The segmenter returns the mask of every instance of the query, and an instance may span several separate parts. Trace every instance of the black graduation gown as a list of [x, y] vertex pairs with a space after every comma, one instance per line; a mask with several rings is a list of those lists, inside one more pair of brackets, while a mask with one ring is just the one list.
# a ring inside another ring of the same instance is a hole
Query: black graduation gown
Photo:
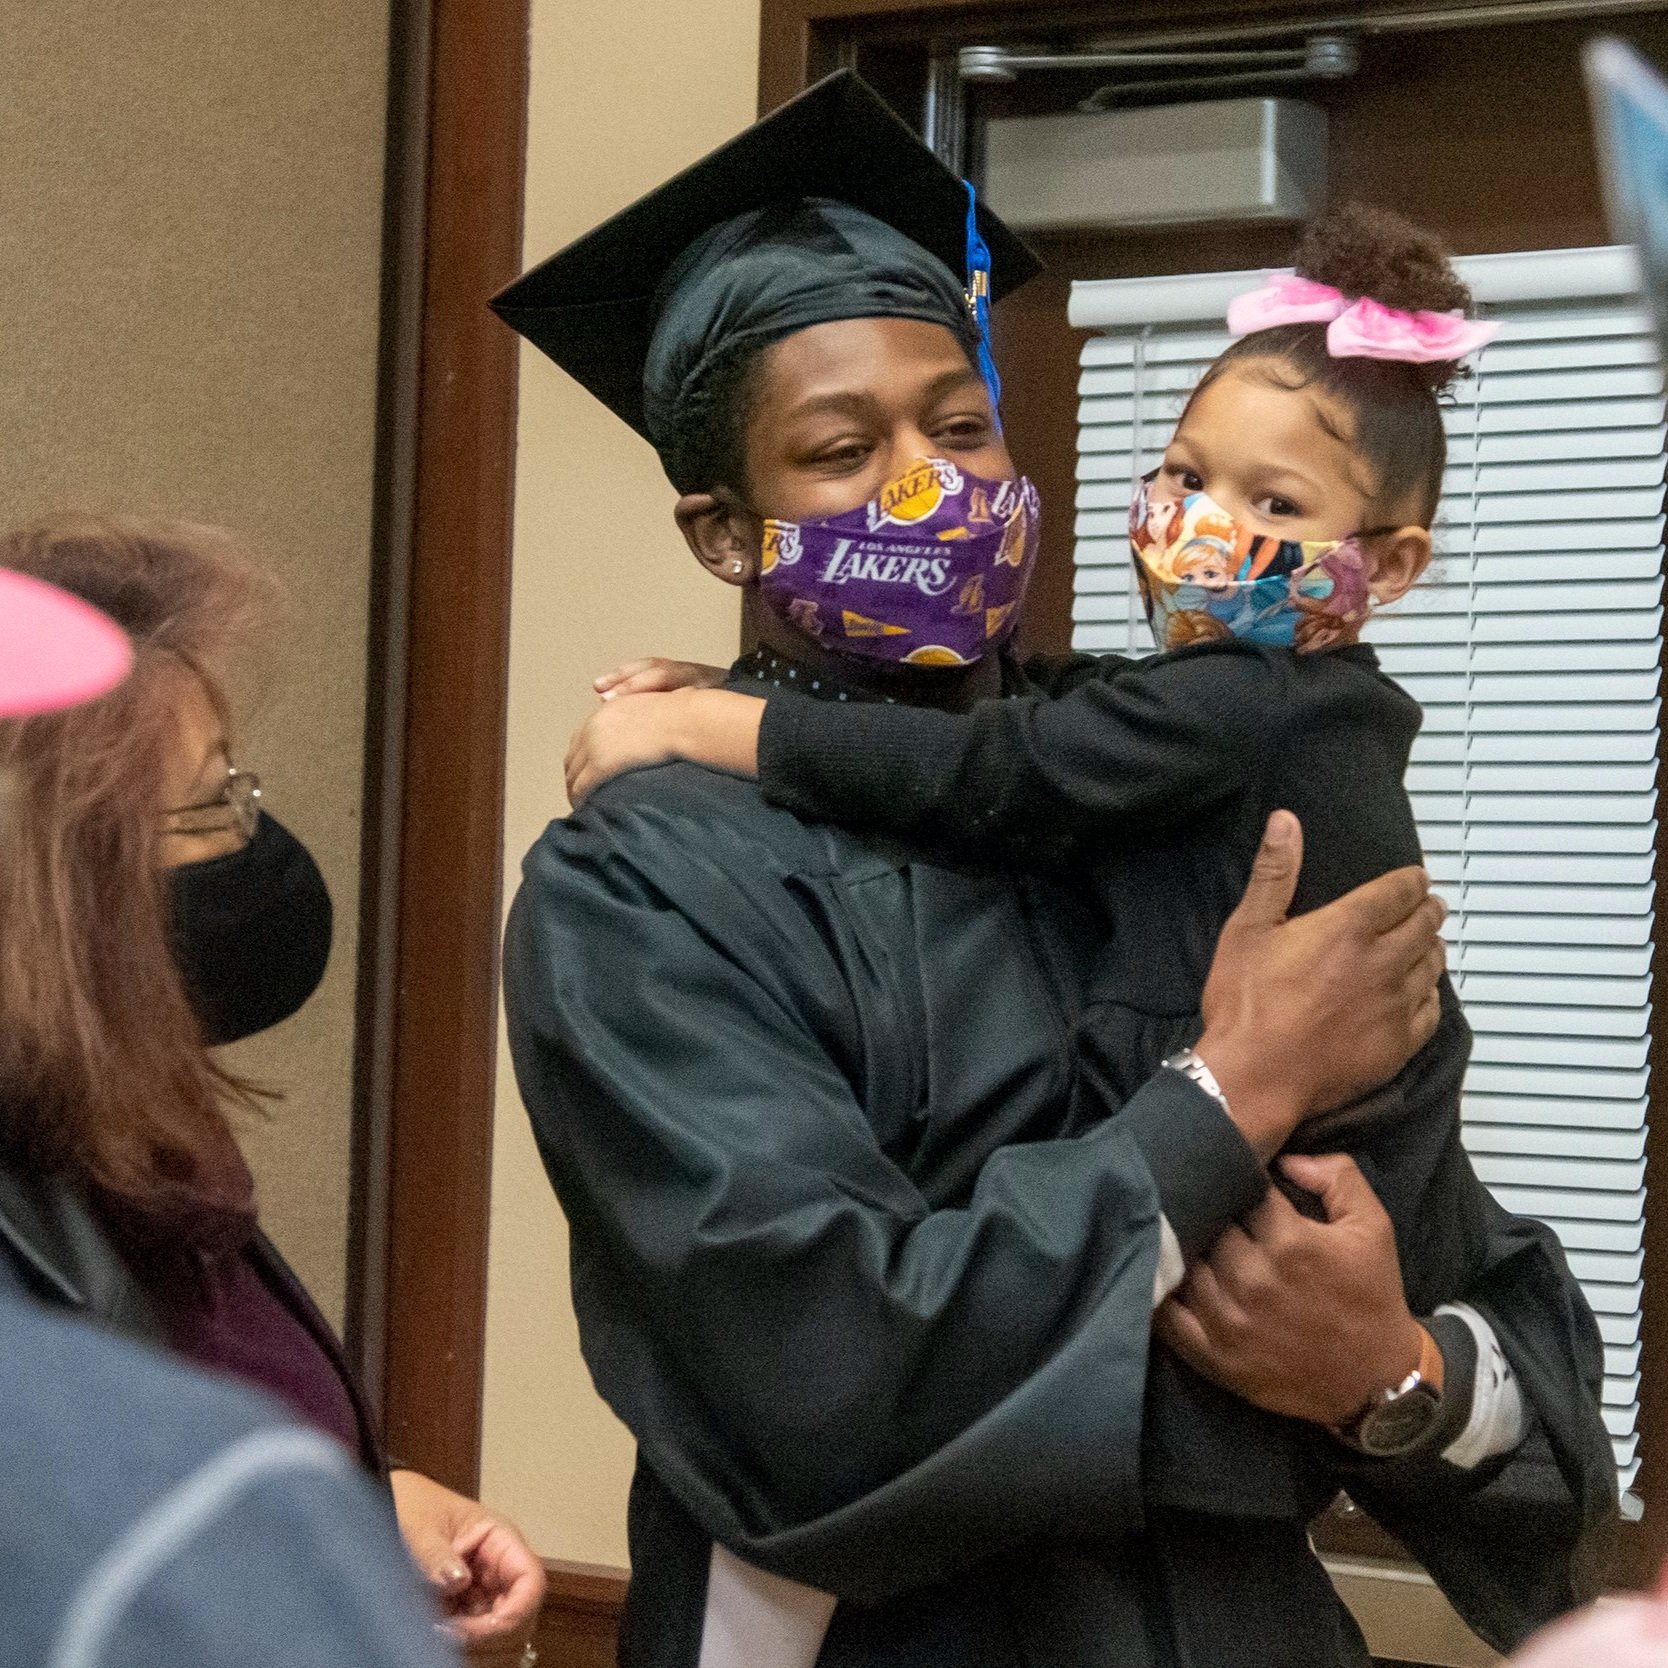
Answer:
[[[530, 852], [505, 939], [505, 980], [512, 1052], [541, 1151], [572, 1225], [574, 1301], [592, 1377], [640, 1444], [630, 1515], [634, 1577], [621, 1650], [627, 1668], [694, 1668], [711, 1545], [840, 1597], [822, 1664], [1103, 1665], [1107, 1668], [1343, 1668], [1366, 1656], [1294, 1517], [1228, 1520], [1142, 1507], [1142, 1403], [1160, 1212], [1195, 1252], [1261, 1195], [1264, 1176], [1215, 1103], [1176, 1074], [1158, 1073], [1113, 1120], [1075, 1122], [1070, 1029], [1100, 928], [1087, 898], [1052, 883], [948, 867], [766, 807], [753, 784], [679, 764], [609, 783]], [[1365, 1471], [1351, 1492], [1401, 1535], [1491, 1638], [1507, 1641], [1582, 1594], [1573, 1550], [1606, 1509], [1614, 1478], [1591, 1390], [1598, 1367], [1568, 1293], [1532, 1247], [1474, 1298], [1500, 1331], [1530, 1407], [1531, 1433], [1512, 1459], [1465, 1474], [1429, 1455]]]

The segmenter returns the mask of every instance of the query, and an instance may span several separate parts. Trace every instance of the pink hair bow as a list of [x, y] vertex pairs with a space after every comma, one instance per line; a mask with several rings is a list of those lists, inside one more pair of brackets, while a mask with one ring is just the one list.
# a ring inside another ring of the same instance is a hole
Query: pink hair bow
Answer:
[[1501, 329], [1498, 322], [1470, 320], [1457, 313], [1394, 310], [1364, 296], [1352, 301], [1337, 289], [1293, 274], [1274, 274], [1262, 288], [1233, 298], [1226, 317], [1231, 334], [1241, 336], [1285, 324], [1327, 322], [1327, 349], [1335, 358], [1359, 357], [1418, 363], [1458, 361], [1492, 341]]

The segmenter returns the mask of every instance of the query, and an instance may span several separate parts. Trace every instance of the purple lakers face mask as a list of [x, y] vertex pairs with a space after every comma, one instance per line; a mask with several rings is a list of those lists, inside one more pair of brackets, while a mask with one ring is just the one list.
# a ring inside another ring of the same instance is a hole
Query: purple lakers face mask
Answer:
[[955, 667], [974, 663], [1007, 639], [1015, 627], [1038, 547], [1040, 498], [1028, 479], [992, 482], [969, 475], [942, 458], [920, 460], [884, 488], [878, 498], [852, 512], [809, 522], [765, 520], [759, 588], [762, 600], [785, 621], [837, 652], [910, 665]]

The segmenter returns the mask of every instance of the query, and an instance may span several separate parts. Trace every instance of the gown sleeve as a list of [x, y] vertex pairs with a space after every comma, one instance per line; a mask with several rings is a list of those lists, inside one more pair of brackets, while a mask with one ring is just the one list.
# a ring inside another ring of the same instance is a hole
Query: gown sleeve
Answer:
[[766, 799], [805, 816], [925, 842], [934, 848], [1023, 861], [1053, 852], [1072, 839], [1149, 835], [1202, 816], [1244, 795], [1265, 764], [1268, 714], [1280, 714], [1287, 671], [1280, 657], [1236, 642], [1185, 651], [1149, 664], [1109, 658], [1056, 663], [1047, 684], [1060, 693], [984, 701], [965, 714], [897, 705], [840, 705], [789, 695], [768, 702], [759, 737], [759, 779]]
[[[510, 1037], [521, 1094], [573, 1233], [575, 1295], [587, 1360], [598, 1388], [638, 1439], [642, 1459], [709, 1536], [749, 1562], [848, 1599], [875, 1599], [933, 1581], [1036, 1534], [1124, 1535], [1140, 1524], [1139, 1431], [1160, 1212], [1191, 1238], [1220, 1228], [1262, 1194], [1262, 1172], [1211, 1100], [1175, 1073], [1160, 1073], [1123, 1118], [1080, 1137], [996, 1148], [957, 1208], [933, 1208], [880, 1145], [863, 1106], [861, 1034], [885, 1017], [861, 1013], [825, 936], [783, 883], [780, 855], [733, 824], [683, 826], [611, 785], [533, 848], [507, 927], [505, 978]], [[1214, 1191], [1197, 1173], [1220, 1153]]]

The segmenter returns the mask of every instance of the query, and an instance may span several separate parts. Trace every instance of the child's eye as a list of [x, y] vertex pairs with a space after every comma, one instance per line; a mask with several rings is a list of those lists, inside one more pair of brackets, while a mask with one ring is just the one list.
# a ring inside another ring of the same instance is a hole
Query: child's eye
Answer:
[[1301, 516], [1302, 512], [1299, 506], [1289, 499], [1276, 495], [1270, 495], [1258, 500], [1254, 506], [1259, 512], [1271, 518], [1285, 518]]
[[1173, 471], [1179, 485], [1188, 493], [1203, 491], [1203, 481], [1198, 473], [1190, 469], [1180, 468]]

